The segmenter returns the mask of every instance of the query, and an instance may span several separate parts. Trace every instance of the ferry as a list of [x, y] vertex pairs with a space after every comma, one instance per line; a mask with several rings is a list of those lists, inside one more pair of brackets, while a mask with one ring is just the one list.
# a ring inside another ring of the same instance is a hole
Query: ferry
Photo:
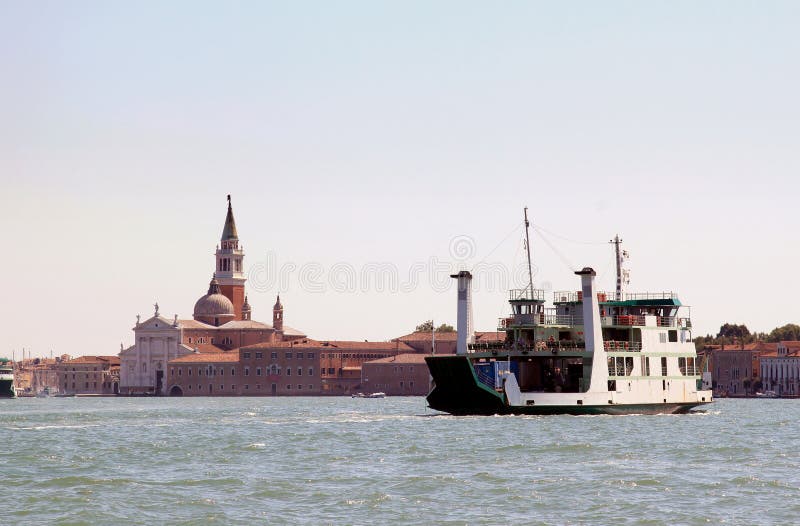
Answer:
[[499, 320], [497, 329], [507, 336], [501, 343], [473, 344], [471, 273], [464, 270], [450, 277], [457, 279], [457, 346], [455, 355], [433, 355], [425, 357], [434, 385], [426, 399], [430, 408], [456, 415], [528, 414], [645, 414], [684, 413], [713, 401], [712, 390], [704, 389], [701, 369], [707, 365], [699, 362], [692, 339], [692, 325], [677, 294], [672, 292], [628, 293], [623, 290], [628, 274], [622, 268], [625, 255], [618, 235], [612, 242], [616, 248], [617, 283], [615, 292], [596, 291], [596, 272], [588, 266], [575, 273], [581, 281], [580, 291], [554, 292], [552, 307], [546, 307], [546, 292], [532, 287], [527, 210], [525, 216], [530, 284], [524, 289], [509, 292], [510, 315]]
[[0, 398], [16, 398], [16, 393], [14, 385], [14, 373], [12, 364], [7, 358], [0, 358]]

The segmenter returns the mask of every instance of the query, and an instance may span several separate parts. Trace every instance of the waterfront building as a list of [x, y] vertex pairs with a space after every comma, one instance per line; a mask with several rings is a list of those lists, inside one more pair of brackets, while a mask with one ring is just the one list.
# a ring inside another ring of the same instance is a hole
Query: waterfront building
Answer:
[[193, 353], [179, 357], [169, 362], [169, 395], [176, 396], [221, 395], [277, 396], [347, 395], [361, 390], [361, 368], [363, 363], [372, 360], [412, 352], [412, 348], [399, 342], [319, 341], [307, 338], [278, 342], [268, 342], [242, 347], [236, 350], [213, 353]]
[[119, 393], [120, 358], [116, 356], [83, 356], [65, 361], [55, 365], [55, 370], [58, 381], [58, 393], [73, 395], [109, 395]]
[[[455, 354], [456, 350], [457, 333], [455, 331], [445, 332], [435, 332], [432, 336], [432, 333], [427, 331], [417, 331], [397, 338], [395, 339], [413, 348], [416, 353], [431, 354], [435, 345], [435, 354]], [[481, 332], [479, 331], [475, 333], [474, 339], [475, 343], [484, 343], [501, 342], [505, 340], [506, 334], [502, 332], [493, 331], [489, 332]]]
[[424, 359], [426, 355], [417, 353], [415, 354], [403, 354], [365, 362], [362, 367], [362, 375], [361, 391], [365, 393], [383, 392], [391, 396], [423, 396], [428, 394], [430, 390], [430, 374]]
[[252, 320], [252, 310], [245, 291], [246, 278], [243, 269], [244, 251], [239, 238], [229, 195], [228, 206], [220, 242], [215, 251], [215, 269], [207, 291], [195, 304], [192, 319], [178, 319], [177, 315], [170, 319], [160, 315], [157, 303], [153, 316], [142, 322], [139, 316], [133, 329], [136, 340], [133, 345], [120, 351], [121, 368], [120, 389], [123, 394], [167, 394], [169, 386], [167, 379], [167, 363], [184, 356], [209, 353], [214, 355], [256, 343], [290, 341], [305, 337], [304, 333], [284, 324], [284, 309], [279, 296], [274, 307], [272, 324]]
[[760, 366], [761, 379], [764, 391], [773, 391], [777, 396], [786, 397], [793, 397], [800, 396], [800, 341], [782, 341], [777, 344], [775, 351], [761, 355]]
[[19, 361], [14, 364], [14, 382], [17, 393], [22, 395], [35, 394], [43, 391], [56, 392], [58, 388], [58, 379], [55, 367], [58, 363], [71, 359], [67, 354], [62, 356], [54, 358], [30, 358]]
[[739, 397], [752, 395], [756, 392], [760, 376], [760, 361], [764, 355], [775, 351], [777, 344], [764, 342], [755, 342], [748, 344], [738, 344], [714, 346], [705, 351], [710, 354], [708, 367], [712, 374], [712, 384], [715, 392], [718, 396]]

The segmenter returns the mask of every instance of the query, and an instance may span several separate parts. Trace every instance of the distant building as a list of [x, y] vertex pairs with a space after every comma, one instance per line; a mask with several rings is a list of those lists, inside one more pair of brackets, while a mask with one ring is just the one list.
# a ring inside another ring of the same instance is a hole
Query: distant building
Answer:
[[774, 391], [778, 396], [787, 397], [800, 396], [800, 341], [781, 341], [776, 346], [775, 350], [761, 356], [760, 369], [763, 387], [764, 391]]
[[[55, 368], [58, 363], [62, 361], [62, 358], [40, 358], [30, 359], [31, 358], [16, 362], [14, 383], [18, 393], [34, 394], [46, 390], [56, 392], [58, 385], [58, 379]], [[65, 354], [63, 359], [70, 359]]]
[[383, 392], [392, 396], [423, 396], [428, 394], [430, 390], [430, 375], [425, 359], [426, 354], [400, 354], [402, 355], [387, 357], [363, 363], [361, 374], [362, 378], [361, 391], [366, 393]]
[[411, 352], [412, 348], [399, 342], [318, 341], [305, 338], [289, 341], [257, 344], [243, 347], [237, 350], [213, 353], [192, 353], [177, 358], [169, 362], [168, 393], [173, 396], [226, 395], [272, 396], [345, 395], [361, 390], [363, 362]]
[[54, 365], [58, 381], [58, 392], [65, 394], [78, 394], [110, 395], [119, 393], [119, 385], [120, 359], [116, 356], [83, 356]]
[[776, 344], [764, 342], [756, 342], [748, 344], [739, 344], [716, 346], [706, 351], [710, 353], [709, 369], [712, 373], [712, 384], [718, 396], [741, 397], [755, 394], [756, 385], [760, 379], [760, 363], [763, 356], [775, 350]]
[[[435, 332], [432, 336], [432, 332], [415, 332], [396, 338], [397, 341], [404, 343], [414, 349], [415, 352], [426, 354], [431, 354], [434, 346], [436, 354], [455, 354], [457, 334], [456, 332]], [[475, 332], [475, 344], [494, 342], [503, 342], [506, 338], [506, 333], [493, 331], [491, 332]]]
[[274, 306], [272, 324], [252, 320], [252, 311], [245, 292], [246, 279], [243, 270], [244, 252], [240, 245], [229, 195], [228, 207], [220, 243], [215, 252], [216, 268], [206, 293], [195, 304], [192, 319], [178, 319], [177, 315], [171, 319], [161, 316], [156, 303], [154, 316], [142, 322], [138, 316], [134, 328], [135, 344], [120, 351], [121, 367], [120, 389], [123, 394], [167, 394], [169, 386], [167, 380], [167, 364], [183, 356], [210, 353], [215, 355], [245, 346], [259, 343], [288, 341], [303, 338], [305, 334], [284, 324], [284, 308], [279, 296]]

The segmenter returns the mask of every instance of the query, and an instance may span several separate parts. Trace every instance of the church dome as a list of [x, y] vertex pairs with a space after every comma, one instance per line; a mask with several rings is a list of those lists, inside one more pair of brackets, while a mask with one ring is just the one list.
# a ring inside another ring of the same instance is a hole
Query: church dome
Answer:
[[217, 318], [228, 317], [233, 318], [235, 315], [233, 303], [227, 297], [220, 293], [219, 285], [215, 279], [212, 279], [208, 293], [195, 303], [193, 316], [196, 318]]

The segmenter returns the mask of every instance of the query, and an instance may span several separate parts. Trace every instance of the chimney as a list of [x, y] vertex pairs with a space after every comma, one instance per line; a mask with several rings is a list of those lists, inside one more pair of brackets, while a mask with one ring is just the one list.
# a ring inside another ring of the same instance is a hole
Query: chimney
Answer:
[[581, 276], [583, 303], [583, 322], [586, 353], [593, 353], [593, 365], [591, 375], [590, 391], [607, 391], [608, 371], [606, 364], [606, 354], [604, 349], [598, 299], [595, 289], [595, 279], [596, 273], [591, 267], [585, 267], [575, 274]]
[[467, 345], [474, 342], [474, 334], [472, 316], [472, 295], [471, 284], [472, 276], [469, 271], [461, 271], [457, 274], [451, 275], [451, 278], [457, 279], [457, 292], [458, 296], [457, 307], [457, 338], [456, 355], [467, 355]]

